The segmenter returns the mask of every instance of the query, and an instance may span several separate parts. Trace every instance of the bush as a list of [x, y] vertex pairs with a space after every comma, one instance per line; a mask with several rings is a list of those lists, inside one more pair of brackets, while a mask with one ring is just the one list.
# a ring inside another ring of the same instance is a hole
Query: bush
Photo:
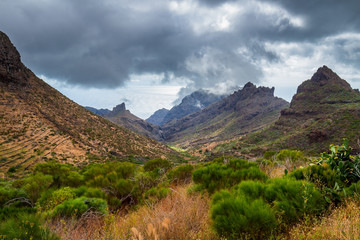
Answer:
[[160, 175], [165, 174], [168, 170], [172, 168], [172, 164], [168, 160], [159, 158], [158, 158], [151, 160], [147, 161], [144, 165], [144, 171], [148, 172], [151, 171], [155, 171], [159, 173]]
[[329, 165], [311, 165], [313, 166], [308, 166], [308, 167], [295, 170], [288, 175], [288, 177], [297, 179], [298, 180], [306, 180], [311, 182], [321, 189], [324, 189], [325, 187], [329, 188], [333, 188], [334, 187], [336, 183], [341, 184], [341, 181], [339, 175], [332, 169], [331, 169]]
[[220, 236], [225, 236], [231, 239], [244, 239], [250, 236], [255, 239], [270, 235], [272, 230], [278, 225], [274, 210], [271, 209], [269, 205], [265, 203], [263, 199], [257, 199], [253, 201], [249, 201], [244, 195], [232, 196], [224, 191], [216, 194], [214, 197], [213, 205], [211, 209], [211, 215], [215, 229]]
[[42, 211], [46, 211], [51, 210], [60, 204], [68, 200], [73, 199], [75, 198], [75, 194], [73, 190], [69, 187], [65, 187], [54, 191], [48, 191], [42, 194], [41, 198], [38, 200], [37, 205], [38, 209]]
[[213, 196], [211, 212], [211, 216], [213, 220], [215, 229], [219, 234], [231, 238], [245, 238], [249, 237], [257, 239], [279, 231], [284, 228], [300, 219], [306, 215], [320, 214], [325, 208], [327, 204], [320, 192], [315, 188], [313, 184], [288, 178], [282, 179], [271, 179], [266, 182], [252, 181], [244, 181], [233, 187], [231, 192], [225, 190], [221, 190]]
[[74, 194], [75, 192], [76, 197], [80, 197], [82, 196], [92, 198], [99, 198], [106, 199], [106, 195], [102, 190], [98, 188], [94, 188], [85, 186], [81, 186], [81, 187], [74, 189], [73, 190]]
[[26, 191], [13, 188], [10, 186], [0, 186], [0, 205], [1, 207], [5, 205], [8, 201], [13, 200], [19, 198], [23, 198], [27, 197]]
[[104, 214], [106, 214], [108, 210], [107, 202], [106, 201], [102, 199], [94, 198], [81, 197], [74, 199], [68, 200], [57, 206], [55, 208], [51, 213], [51, 216], [54, 217], [58, 216], [65, 217], [80, 217], [85, 213], [90, 211], [99, 213]]
[[[193, 172], [193, 179], [196, 184], [199, 184], [202, 189], [206, 189], [209, 193], [213, 193], [217, 190], [225, 188], [230, 188], [235, 185], [244, 180], [258, 180], [263, 181], [267, 179], [267, 177], [258, 167], [256, 163], [251, 162], [240, 159], [231, 158], [227, 158], [228, 160], [224, 158], [220, 158], [213, 161], [213, 162], [203, 167], [198, 169]], [[226, 163], [224, 165], [224, 159]]]
[[12, 239], [31, 240], [35, 239], [42, 240], [56, 240], [61, 239], [47, 229], [47, 228], [43, 227], [43, 224], [38, 216], [26, 214], [23, 214], [18, 217], [13, 217], [8, 219], [0, 224], [0, 230], [1, 236], [0, 234], [1, 239]]
[[37, 164], [35, 168], [35, 173], [41, 173], [45, 175], [51, 175], [53, 178], [53, 186], [60, 188], [61, 186], [65, 186], [76, 187], [82, 185], [84, 181], [84, 177], [78, 173], [78, 169], [72, 166], [67, 164], [63, 164], [53, 161], [50, 162]]
[[145, 194], [145, 199], [147, 199], [153, 202], [155, 202], [164, 198], [170, 193], [170, 189], [166, 187], [156, 187], [149, 189]]
[[294, 162], [304, 160], [305, 158], [302, 152], [297, 150], [293, 150], [286, 149], [282, 150], [276, 155], [276, 157], [277, 159], [281, 161], [285, 161], [287, 160], [291, 162]]
[[326, 163], [334, 170], [338, 173], [341, 180], [344, 184], [348, 186], [359, 181], [360, 179], [360, 156], [350, 156], [352, 149], [349, 145], [349, 141], [345, 139], [343, 145], [339, 146], [330, 145], [330, 154], [324, 153], [320, 156], [319, 163]]
[[45, 175], [41, 173], [35, 173], [37, 174], [26, 177], [23, 181], [23, 185], [22, 188], [26, 191], [29, 198], [32, 202], [33, 203], [35, 203], [44, 191], [45, 192], [52, 185], [53, 181], [53, 177], [49, 175]]
[[191, 182], [192, 177], [192, 173], [194, 169], [194, 168], [192, 165], [188, 164], [184, 165], [181, 165], [173, 169], [171, 169], [167, 175], [168, 179], [172, 182], [178, 184], [186, 184]]

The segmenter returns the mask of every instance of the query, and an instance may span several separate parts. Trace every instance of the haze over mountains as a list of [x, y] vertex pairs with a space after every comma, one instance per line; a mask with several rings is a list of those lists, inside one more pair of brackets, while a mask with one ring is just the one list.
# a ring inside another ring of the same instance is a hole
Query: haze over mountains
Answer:
[[0, 153], [1, 157], [0, 170], [5, 171], [11, 166], [27, 169], [36, 163], [51, 159], [66, 162], [77, 163], [86, 162], [92, 159], [102, 159], [132, 156], [137, 156], [141, 158], [147, 157], [151, 158], [171, 155], [175, 154], [172, 150], [160, 143], [114, 124], [90, 112], [64, 96], [37, 77], [22, 64], [19, 53], [4, 33], [0, 32], [0, 134]]

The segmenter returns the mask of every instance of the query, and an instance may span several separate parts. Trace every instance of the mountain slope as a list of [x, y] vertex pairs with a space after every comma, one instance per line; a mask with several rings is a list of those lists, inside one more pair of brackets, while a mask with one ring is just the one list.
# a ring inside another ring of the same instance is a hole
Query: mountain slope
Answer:
[[146, 119], [146, 121], [152, 124], [159, 125], [162, 123], [166, 115], [168, 114], [169, 110], [164, 108], [163, 108], [161, 109], [160, 109], [153, 113], [150, 117]]
[[148, 157], [152, 158], [175, 154], [172, 150], [155, 141], [122, 128], [92, 113], [64, 96], [37, 77], [21, 63], [20, 55], [9, 39], [4, 33], [0, 32], [0, 155], [0, 171], [6, 171], [11, 167], [18, 167], [22, 169], [27, 169], [36, 163], [50, 159], [75, 163], [79, 163], [93, 159], [103, 160], [107, 158], [133, 156]]
[[180, 104], [175, 106], [169, 110], [169, 111], [164, 117], [160, 125], [163, 125], [175, 119], [179, 119], [185, 116], [190, 114], [201, 110], [224, 97], [224, 96], [214, 94], [209, 92], [210, 91], [202, 90], [198, 90], [183, 98], [181, 103]]
[[162, 140], [161, 136], [161, 132], [158, 126], [152, 124], [134, 115], [128, 110], [126, 110], [125, 103], [122, 103], [113, 108], [113, 110], [108, 113], [103, 115], [103, 117], [109, 120], [114, 123], [131, 130], [142, 135], [149, 137], [158, 141]]
[[275, 88], [257, 87], [251, 83], [247, 83], [244, 88], [221, 100], [216, 102], [204, 109], [177, 120], [171, 122], [162, 126], [164, 136], [166, 143], [178, 144], [184, 146], [197, 145], [210, 142], [231, 139], [259, 129], [277, 120], [280, 114], [281, 109], [287, 108], [288, 104], [285, 100], [273, 96]]
[[[341, 144], [343, 138], [348, 138], [355, 149], [359, 152], [360, 148], [356, 141], [360, 138], [360, 94], [358, 90], [353, 90], [348, 83], [327, 67], [323, 66], [317, 70], [310, 80], [305, 81], [298, 87], [297, 92], [293, 97], [289, 108], [282, 111], [279, 120], [274, 125], [267, 129], [258, 133], [252, 135], [242, 140], [243, 143], [250, 144], [255, 148], [262, 146], [259, 150], [292, 148], [315, 153], [323, 151], [327, 151], [330, 144]], [[240, 141], [239, 146], [243, 145]]]

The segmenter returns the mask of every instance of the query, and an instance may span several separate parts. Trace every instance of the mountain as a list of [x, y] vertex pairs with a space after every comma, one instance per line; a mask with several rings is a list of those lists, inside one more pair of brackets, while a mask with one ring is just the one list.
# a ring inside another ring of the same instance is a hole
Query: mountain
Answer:
[[128, 110], [126, 109], [125, 104], [126, 103], [122, 103], [113, 108], [113, 110], [102, 116], [107, 119], [114, 123], [119, 125], [127, 129], [129, 129], [135, 132], [159, 141], [162, 140], [160, 127], [152, 124], [134, 115]]
[[198, 145], [210, 142], [231, 139], [262, 128], [276, 121], [280, 115], [280, 111], [288, 106], [288, 102], [280, 98], [274, 97], [274, 88], [261, 87], [257, 87], [253, 84], [249, 82], [242, 89], [235, 92], [231, 95], [216, 102], [204, 109], [186, 116], [180, 119], [172, 121], [162, 126], [165, 142], [173, 144], [178, 144], [183, 146]]
[[159, 125], [163, 122], [165, 116], [168, 114], [169, 110], [164, 108], [163, 108], [161, 109], [160, 109], [155, 112], [147, 119], [145, 120], [148, 122], [152, 124]]
[[111, 112], [111, 110], [107, 109], [97, 109], [92, 107], [86, 106], [85, 107], [86, 109], [94, 113], [95, 114], [102, 116], [103, 116]]
[[0, 167], [0, 172], [5, 172], [11, 167], [11, 171], [26, 170], [36, 163], [52, 159], [58, 161], [79, 164], [91, 161], [103, 161], [107, 159], [122, 158], [130, 156], [141, 158], [147, 157], [151, 158], [174, 155], [173, 151], [164, 145], [116, 125], [103, 118], [92, 113], [69, 99], [37, 77], [21, 62], [20, 55], [9, 39], [4, 33], [0, 32]]
[[170, 110], [164, 117], [160, 125], [163, 125], [175, 119], [179, 119], [185, 116], [190, 114], [201, 110], [205, 108], [211, 104], [221, 99], [224, 96], [213, 94], [206, 90], [198, 90], [183, 98], [181, 104], [177, 105], [170, 109]]
[[327, 151], [330, 144], [341, 144], [344, 138], [348, 138], [352, 147], [359, 152], [360, 148], [357, 141], [360, 137], [360, 92], [356, 89], [352, 89], [348, 82], [342, 79], [327, 66], [323, 66], [318, 69], [311, 79], [305, 81], [298, 87], [297, 92], [293, 97], [289, 108], [283, 110], [279, 119], [274, 125], [265, 130], [249, 136], [240, 141], [239, 146], [241, 146], [242, 142], [251, 146], [256, 150], [263, 151], [270, 149], [278, 150], [288, 148], [302, 150], [309, 153], [318, 153], [323, 151]]

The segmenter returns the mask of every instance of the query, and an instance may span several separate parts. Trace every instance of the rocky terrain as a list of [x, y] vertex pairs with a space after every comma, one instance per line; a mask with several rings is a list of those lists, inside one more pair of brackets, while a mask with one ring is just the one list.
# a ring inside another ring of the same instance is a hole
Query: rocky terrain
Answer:
[[0, 166], [0, 171], [5, 172], [11, 167], [28, 169], [36, 163], [51, 159], [78, 164], [90, 161], [102, 161], [108, 158], [122, 158], [130, 156], [147, 157], [151, 158], [174, 155], [173, 151], [167, 147], [153, 140], [118, 126], [94, 114], [70, 100], [38, 78], [22, 64], [19, 53], [4, 33], [0, 32]]
[[278, 119], [281, 110], [288, 107], [288, 102], [280, 98], [274, 97], [274, 88], [257, 87], [250, 82], [245, 85], [243, 89], [239, 90], [202, 110], [186, 116], [180, 119], [172, 121], [162, 126], [164, 138], [167, 143], [176, 144], [183, 146], [194, 146], [214, 141], [218, 141], [230, 139], [258, 130], [272, 123]]
[[163, 118], [159, 125], [163, 125], [175, 119], [179, 119], [186, 116], [190, 114], [201, 110], [205, 108], [211, 104], [219, 100], [225, 96], [219, 95], [217, 95], [205, 90], [198, 90], [187, 96], [183, 98], [181, 103], [180, 104], [175, 106], [169, 110], [169, 111]]
[[[264, 150], [269, 149], [280, 149], [289, 148], [298, 149], [309, 152], [327, 151], [328, 147], [331, 143], [337, 144], [341, 144], [344, 138], [351, 139], [350, 143], [356, 150], [360, 150], [360, 145], [356, 142], [360, 137], [360, 92], [356, 89], [352, 89], [348, 82], [342, 79], [327, 66], [323, 66], [317, 70], [311, 79], [305, 81], [298, 87], [297, 92], [293, 97], [289, 108], [283, 110], [279, 119], [269, 128], [265, 130], [247, 137], [242, 140], [243, 143], [252, 144], [255, 149], [262, 145], [260, 149]], [[239, 146], [243, 145], [240, 141]]]

